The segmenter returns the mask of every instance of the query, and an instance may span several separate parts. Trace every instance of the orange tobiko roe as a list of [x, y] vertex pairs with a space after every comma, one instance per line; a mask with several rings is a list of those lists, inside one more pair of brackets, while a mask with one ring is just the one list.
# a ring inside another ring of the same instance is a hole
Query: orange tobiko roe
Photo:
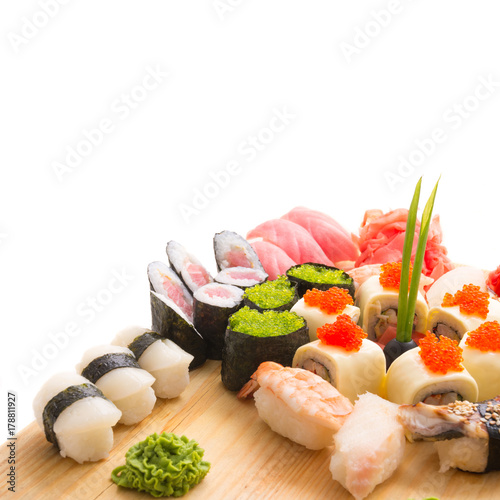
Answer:
[[[402, 263], [400, 262], [390, 262], [388, 263], [382, 264], [380, 273], [379, 278], [379, 282], [382, 287], [386, 289], [390, 289], [394, 290], [399, 291], [400, 284]], [[412, 272], [412, 265], [410, 264], [408, 283], [408, 287], [410, 284]]]
[[336, 287], [335, 286], [325, 291], [314, 289], [308, 290], [304, 295], [304, 300], [305, 304], [311, 307], [318, 307], [323, 312], [330, 314], [337, 314], [342, 312], [347, 305], [353, 305], [353, 300], [347, 289]]
[[449, 371], [463, 371], [464, 368], [461, 364], [463, 360], [462, 353], [463, 352], [457, 341], [453, 340], [446, 336], [442, 336], [438, 339], [435, 335], [428, 331], [425, 337], [420, 340], [419, 345], [419, 354], [427, 368], [434, 373], [438, 373], [445, 374]]
[[442, 307], [448, 307], [459, 306], [461, 313], [469, 315], [476, 315], [484, 319], [486, 318], [489, 311], [489, 293], [481, 291], [479, 286], [471, 284], [463, 286], [462, 290], [459, 290], [453, 295], [446, 293], [443, 298]]
[[335, 322], [326, 324], [317, 329], [317, 335], [319, 340], [323, 343], [329, 345], [341, 347], [348, 351], [359, 351], [361, 347], [363, 339], [367, 337], [367, 335], [360, 326], [353, 322], [350, 316], [345, 314], [343, 314], [338, 316]]
[[465, 344], [469, 347], [474, 348], [484, 352], [491, 351], [500, 351], [500, 323], [496, 320], [482, 323], [476, 330], [469, 332]]

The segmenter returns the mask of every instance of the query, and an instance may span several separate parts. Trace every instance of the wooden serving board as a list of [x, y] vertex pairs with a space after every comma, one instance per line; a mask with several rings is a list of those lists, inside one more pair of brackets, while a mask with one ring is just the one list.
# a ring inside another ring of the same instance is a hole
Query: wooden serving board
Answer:
[[[311, 451], [273, 432], [258, 416], [253, 400], [238, 401], [235, 394], [226, 390], [220, 379], [220, 361], [210, 361], [191, 373], [190, 384], [180, 397], [173, 400], [158, 400], [152, 414], [135, 426], [119, 425], [115, 427], [113, 448], [108, 459], [81, 465], [68, 458], [62, 458], [53, 446], [49, 444], [35, 422], [18, 433], [16, 444], [16, 494], [7, 491], [6, 476], [8, 469], [6, 443], [1, 448], [0, 471], [2, 479], [0, 497], [39, 500], [69, 499], [74, 500], [143, 499], [154, 498], [147, 494], [118, 487], [110, 480], [111, 470], [124, 463], [126, 450], [152, 433], [171, 432], [196, 440], [205, 451], [204, 459], [211, 463], [210, 471], [203, 481], [186, 495], [190, 500], [203, 499], [231, 500], [242, 499], [333, 499], [340, 500], [353, 498], [340, 484], [333, 480], [329, 471], [329, 462], [333, 449]], [[442, 500], [493, 499], [499, 497], [500, 472], [479, 475], [457, 471], [438, 473], [439, 461], [431, 443], [407, 444], [404, 461], [392, 477], [375, 489], [368, 499], [421, 500], [428, 496], [435, 496]]]

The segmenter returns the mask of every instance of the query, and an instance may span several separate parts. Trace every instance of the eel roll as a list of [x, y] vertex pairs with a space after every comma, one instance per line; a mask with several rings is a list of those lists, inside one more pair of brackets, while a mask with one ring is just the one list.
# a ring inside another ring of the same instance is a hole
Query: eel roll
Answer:
[[237, 286], [243, 289], [265, 282], [268, 277], [267, 273], [259, 269], [254, 269], [238, 266], [240, 267], [229, 267], [222, 270], [215, 276], [215, 281], [219, 283]]
[[224, 338], [229, 317], [241, 307], [244, 290], [236, 286], [216, 283], [210, 283], [198, 289], [194, 294], [194, 328], [200, 333], [207, 343], [207, 358], [221, 360], [222, 358], [222, 350], [224, 342]]
[[222, 382], [227, 389], [233, 391], [239, 391], [257, 369], [263, 361], [273, 361], [285, 366], [291, 366], [294, 354], [299, 347], [309, 341], [309, 337], [305, 320], [295, 313], [288, 311], [268, 311], [260, 312], [245, 305], [229, 318], [222, 354], [221, 374]]
[[[383, 274], [372, 276], [362, 283], [358, 289], [356, 295], [356, 304], [360, 310], [360, 317], [359, 322], [361, 327], [367, 332], [369, 340], [379, 341], [387, 329], [391, 326], [396, 327], [397, 322], [399, 283], [396, 288], [382, 285], [381, 282], [385, 283]], [[413, 326], [414, 331], [419, 332], [425, 332], [428, 310], [427, 304], [422, 294], [418, 292], [417, 296]]]
[[149, 264], [147, 270], [151, 290], [163, 296], [176, 304], [176, 305], [183, 313], [192, 324], [193, 318], [193, 297], [191, 293], [173, 269], [162, 262], [156, 261]]
[[497, 321], [488, 321], [481, 324], [477, 329], [466, 333], [460, 342], [460, 345], [463, 350], [463, 363], [465, 367], [475, 380], [478, 385], [478, 399], [480, 401], [492, 398], [500, 394], [500, 323]]
[[189, 384], [189, 365], [193, 359], [192, 355], [186, 352], [170, 340], [149, 329], [138, 326], [131, 326], [118, 332], [112, 342], [113, 345], [118, 345], [129, 348], [135, 356], [141, 368], [149, 372], [156, 379], [152, 386], [157, 397], [168, 399], [178, 397]]
[[88, 461], [97, 461], [107, 457], [113, 446], [113, 434], [112, 427], [121, 419], [121, 411], [93, 384], [85, 378], [72, 372], [55, 374], [45, 382], [35, 397], [33, 403], [33, 407], [36, 420], [41, 429], [45, 432], [46, 439], [58, 449], [62, 457], [69, 457], [80, 463]]
[[190, 370], [202, 365], [207, 359], [207, 343], [195, 328], [193, 322], [192, 315], [190, 319], [179, 306], [175, 302], [164, 295], [151, 291], [150, 295], [152, 319], [152, 330], [160, 334], [161, 336], [171, 340], [182, 349], [192, 355], [193, 359], [190, 364]]
[[309, 263], [298, 264], [291, 267], [287, 270], [286, 275], [289, 280], [297, 284], [297, 290], [300, 299], [304, 295], [306, 291], [315, 288], [319, 290], [326, 290], [334, 286], [347, 289], [350, 295], [354, 298], [355, 290], [354, 280], [344, 271], [335, 267], [329, 266], [323, 264], [308, 262]]
[[141, 368], [132, 352], [127, 348], [114, 345], [99, 345], [88, 349], [83, 355], [81, 361], [76, 368], [78, 373], [92, 382], [109, 398], [122, 413], [119, 423], [127, 425], [138, 423], [151, 413], [157, 399], [151, 386], [155, 380], [153, 376]]
[[443, 336], [439, 339], [428, 331], [426, 336], [420, 340], [419, 346], [404, 353], [393, 362], [386, 373], [385, 387], [387, 399], [398, 404], [415, 404], [419, 402], [437, 405], [442, 405], [458, 400], [477, 401], [478, 393], [477, 383], [462, 363], [462, 350], [456, 341]]
[[459, 401], [443, 406], [433, 406], [420, 403], [413, 405], [404, 405], [399, 407], [399, 418], [404, 427], [407, 438], [411, 441], [423, 440], [428, 441], [433, 441], [440, 460], [440, 472], [445, 472], [451, 467], [470, 472], [483, 473], [495, 470], [500, 470], [500, 396], [477, 403], [466, 401]]
[[[315, 373], [333, 385], [341, 394], [348, 397], [353, 404], [359, 396], [367, 391], [376, 394], [380, 393], [385, 374], [386, 365], [383, 351], [377, 344], [365, 338], [366, 334], [347, 316], [343, 316], [340, 320], [331, 326], [330, 332], [334, 333], [334, 337], [328, 338], [328, 334], [323, 336], [321, 340], [313, 341], [298, 348], [294, 356], [292, 366], [306, 369]], [[361, 335], [355, 346], [346, 341], [348, 336], [355, 336]]]
[[294, 306], [298, 299], [296, 285], [288, 280], [285, 275], [279, 275], [276, 279], [267, 281], [245, 289], [245, 293], [243, 297], [244, 305], [262, 312], [265, 310], [271, 310], [280, 311], [289, 310]]
[[427, 329], [438, 336], [444, 335], [453, 339], [460, 341], [466, 332], [476, 329], [485, 321], [500, 320], [500, 302], [490, 297], [488, 291], [482, 291], [479, 285], [467, 284], [453, 294], [447, 293], [444, 295], [440, 304], [434, 304], [429, 311], [427, 325]]
[[199, 288], [204, 285], [212, 282], [213, 278], [207, 270], [196, 257], [188, 252], [184, 246], [173, 240], [167, 242], [166, 251], [170, 265], [180, 278], [189, 290], [193, 293]]
[[359, 308], [353, 305], [352, 297], [346, 289], [334, 286], [324, 291], [315, 289], [307, 290], [303, 297], [293, 306], [291, 310], [304, 317], [308, 325], [310, 341], [314, 341], [318, 338], [317, 333], [318, 328], [326, 324], [335, 322], [339, 315], [343, 314], [347, 314], [354, 322], [358, 321], [360, 314]]
[[263, 272], [265, 271], [255, 251], [248, 241], [242, 236], [232, 231], [225, 230], [215, 234], [213, 241], [214, 251], [218, 271], [231, 267], [244, 267], [259, 270]]

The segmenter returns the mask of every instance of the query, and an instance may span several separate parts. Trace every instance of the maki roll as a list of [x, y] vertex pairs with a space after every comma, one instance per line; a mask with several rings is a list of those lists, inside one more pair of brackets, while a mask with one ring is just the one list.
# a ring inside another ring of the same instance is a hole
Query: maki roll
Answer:
[[475, 380], [478, 386], [478, 400], [481, 401], [495, 397], [500, 394], [500, 323], [497, 321], [483, 322], [477, 329], [465, 334], [460, 343], [460, 346], [463, 350], [463, 364]]
[[[356, 295], [356, 304], [360, 310], [360, 325], [367, 332], [369, 340], [380, 341], [384, 335], [391, 327], [395, 330], [397, 323], [399, 288], [399, 283], [401, 272], [401, 263], [389, 263], [381, 266], [381, 273], [370, 277], [359, 286]], [[414, 332], [425, 332], [428, 310], [427, 304], [422, 294], [418, 292], [416, 301], [413, 328]]]
[[264, 282], [268, 276], [265, 272], [259, 269], [254, 269], [243, 267], [232, 267], [221, 270], [215, 277], [215, 281], [219, 283], [237, 286], [244, 289]]
[[45, 432], [46, 439], [58, 449], [62, 457], [69, 457], [80, 463], [88, 461], [97, 461], [107, 457], [113, 446], [113, 433], [112, 428], [119, 420], [122, 412], [93, 384], [85, 378], [75, 373], [68, 372], [54, 375], [43, 385], [35, 397], [33, 403], [33, 407], [36, 420], [41, 429]]
[[326, 290], [334, 286], [347, 289], [350, 295], [354, 298], [355, 289], [354, 280], [344, 271], [335, 267], [309, 262], [295, 265], [288, 269], [286, 273], [288, 279], [297, 284], [297, 290], [300, 299], [304, 295], [306, 291], [315, 288], [319, 290]]
[[194, 294], [194, 328], [200, 333], [207, 343], [207, 358], [221, 360], [225, 333], [229, 317], [241, 307], [243, 294], [243, 290], [235, 286], [216, 283], [210, 283], [198, 289]]
[[178, 242], [172, 240], [167, 243], [166, 251], [170, 265], [181, 279], [188, 289], [193, 293], [199, 288], [204, 285], [212, 282], [213, 278], [197, 258], [191, 254]]
[[296, 289], [296, 285], [289, 281], [285, 275], [279, 275], [275, 280], [267, 281], [261, 284], [255, 285], [246, 289], [243, 298], [244, 305], [261, 312], [265, 310], [274, 310], [278, 311], [289, 310], [294, 306], [298, 299], [298, 295]]
[[133, 353], [127, 348], [114, 345], [100, 345], [89, 349], [83, 354], [81, 362], [76, 367], [78, 373], [92, 382], [102, 391], [105, 396], [111, 400], [122, 413], [119, 423], [127, 425], [138, 423], [151, 413], [156, 401], [155, 393], [151, 387], [155, 380], [153, 376], [146, 371], [141, 369]]
[[483, 473], [500, 469], [500, 396], [478, 403], [466, 401], [451, 403], [445, 406], [433, 406], [420, 403], [413, 405], [404, 405], [399, 408], [399, 418], [403, 425], [407, 436], [410, 441], [424, 440], [433, 441], [440, 460], [440, 472], [445, 472], [451, 467], [470, 472]]
[[193, 298], [191, 293], [178, 276], [174, 270], [162, 262], [157, 261], [149, 264], [147, 269], [151, 290], [174, 302], [191, 324], [193, 320]]
[[240, 235], [231, 231], [225, 230], [219, 233], [216, 233], [213, 240], [215, 257], [218, 271], [232, 267], [242, 267], [265, 271], [255, 251], [247, 240]]
[[323, 326], [318, 331], [320, 339], [301, 346], [296, 352], [291, 366], [302, 368], [317, 374], [335, 387], [341, 394], [348, 397], [353, 404], [359, 395], [368, 392], [376, 394], [380, 393], [386, 370], [385, 356], [382, 349], [375, 343], [365, 338], [367, 334], [346, 315], [341, 315], [335, 323]]
[[194, 327], [193, 322], [193, 315], [189, 318], [179, 306], [175, 302], [164, 295], [151, 291], [150, 295], [152, 319], [152, 330], [158, 333], [163, 337], [171, 340], [181, 348], [193, 356], [189, 369], [193, 369], [203, 364], [207, 358], [207, 343]]
[[229, 318], [222, 354], [221, 379], [226, 388], [232, 391], [239, 391], [257, 369], [263, 361], [273, 361], [285, 366], [291, 366], [295, 351], [302, 345], [309, 341], [309, 337], [306, 323], [304, 319], [295, 313], [288, 311], [267, 311], [261, 312], [244, 306]]
[[340, 288], [334, 286], [325, 291], [315, 289], [307, 290], [303, 297], [293, 306], [291, 310], [304, 317], [308, 325], [310, 341], [318, 339], [317, 330], [324, 325], [330, 323], [334, 323], [339, 315], [344, 314], [348, 315], [354, 322], [358, 321], [360, 314], [359, 308], [353, 305], [353, 299], [346, 289]]
[[463, 337], [466, 332], [476, 329], [485, 321], [500, 320], [500, 302], [490, 298], [488, 292], [482, 291], [479, 285], [467, 284], [453, 294], [449, 293], [445, 293], [440, 304], [434, 304], [429, 311], [427, 325], [427, 329], [438, 336], [444, 335], [458, 341]]
[[465, 368], [462, 362], [462, 351], [457, 342], [447, 337], [438, 338], [429, 332], [420, 340], [419, 347], [411, 349], [400, 356], [391, 364], [386, 375], [385, 387], [387, 399], [398, 404], [415, 404], [419, 402], [436, 405], [444, 405], [459, 400], [477, 401], [478, 393], [477, 383]]
[[161, 336], [155, 332], [139, 326], [131, 326], [117, 333], [111, 344], [129, 348], [136, 358], [140, 367], [150, 373], [156, 379], [152, 386], [158, 398], [174, 398], [179, 396], [187, 386], [189, 382], [189, 365], [193, 359], [192, 355], [183, 350], [172, 341]]

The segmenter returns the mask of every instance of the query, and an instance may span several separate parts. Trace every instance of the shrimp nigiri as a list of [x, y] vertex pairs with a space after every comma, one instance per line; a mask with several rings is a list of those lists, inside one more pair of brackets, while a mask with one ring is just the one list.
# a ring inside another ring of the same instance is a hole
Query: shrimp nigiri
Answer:
[[310, 449], [318, 450], [333, 444], [333, 436], [339, 429], [354, 407], [349, 399], [338, 392], [336, 388], [314, 373], [300, 368], [284, 367], [276, 362], [265, 362], [261, 364], [252, 376], [250, 381], [245, 384], [238, 394], [238, 398], [246, 398], [254, 395], [256, 407], [260, 417], [270, 426], [272, 430]]

